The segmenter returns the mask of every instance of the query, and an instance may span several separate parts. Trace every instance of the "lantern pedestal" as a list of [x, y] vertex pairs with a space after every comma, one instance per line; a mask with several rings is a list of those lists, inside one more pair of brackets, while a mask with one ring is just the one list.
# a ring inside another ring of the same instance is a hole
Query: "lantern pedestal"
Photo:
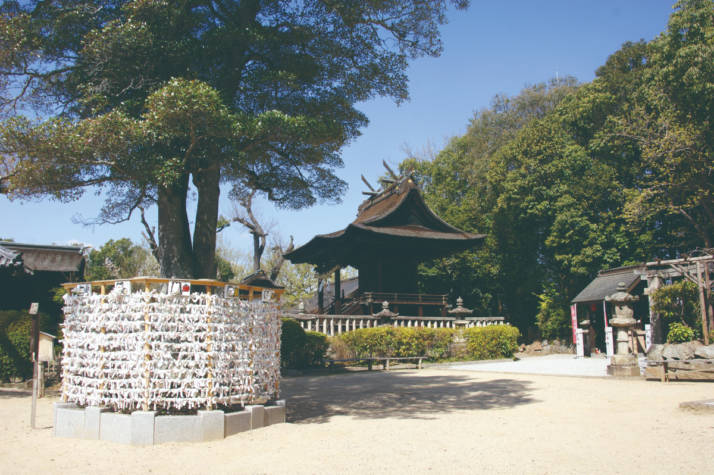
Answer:
[[633, 305], [640, 297], [633, 296], [626, 292], [626, 287], [624, 283], [619, 282], [617, 292], [610, 296], [606, 297], [606, 301], [612, 303], [615, 307], [615, 318], [611, 319], [610, 324], [616, 331], [616, 354], [611, 357], [610, 364], [607, 368], [607, 374], [618, 377], [640, 377], [640, 371], [636, 355], [631, 353], [629, 347], [629, 331], [636, 323], [634, 317]]

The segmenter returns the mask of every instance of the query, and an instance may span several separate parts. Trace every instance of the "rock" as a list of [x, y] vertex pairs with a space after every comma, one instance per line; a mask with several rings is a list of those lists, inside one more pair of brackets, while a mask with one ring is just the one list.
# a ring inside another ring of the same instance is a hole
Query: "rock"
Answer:
[[541, 342], [537, 341], [536, 341], [532, 343], [531, 346], [532, 351], [542, 351], [543, 349]]
[[695, 350], [702, 344], [697, 341], [688, 342], [679, 344], [666, 344], [662, 354], [663, 358], [667, 360], [686, 360], [693, 359], [695, 354]]
[[526, 350], [526, 346], [525, 344], [521, 344], [519, 347], [519, 352], [525, 352]]
[[665, 345], [661, 344], [653, 344], [647, 354], [648, 361], [661, 361], [663, 358], [662, 354], [664, 349]]
[[714, 359], [714, 344], [707, 346], [701, 346], [697, 347], [694, 353], [696, 358], [710, 359]]

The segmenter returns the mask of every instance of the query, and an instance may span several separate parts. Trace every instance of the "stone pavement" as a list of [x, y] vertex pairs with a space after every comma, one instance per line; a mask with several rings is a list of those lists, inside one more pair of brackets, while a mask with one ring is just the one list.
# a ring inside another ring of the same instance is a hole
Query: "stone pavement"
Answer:
[[485, 372], [513, 373], [576, 376], [603, 377], [607, 376], [608, 359], [602, 355], [586, 358], [577, 358], [573, 355], [565, 354], [555, 354], [542, 356], [525, 357], [516, 361], [485, 361], [448, 365], [452, 369]]

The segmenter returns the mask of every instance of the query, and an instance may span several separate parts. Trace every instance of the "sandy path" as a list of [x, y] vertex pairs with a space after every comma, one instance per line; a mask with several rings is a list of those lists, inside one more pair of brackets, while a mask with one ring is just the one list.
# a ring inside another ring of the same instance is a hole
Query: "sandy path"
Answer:
[[[289, 378], [283, 381], [284, 394], [288, 400], [290, 423], [236, 435], [222, 441], [197, 444], [175, 444], [138, 448], [105, 442], [53, 438], [51, 429], [29, 430], [30, 399], [26, 396], [0, 391], [0, 473], [269, 473], [624, 473], [714, 473], [714, 415], [681, 411], [677, 405], [683, 401], [714, 398], [714, 383], [674, 383], [468, 372], [451, 369], [433, 368], [420, 371], [367, 372], [316, 377]], [[51, 399], [42, 399], [39, 408], [39, 425], [51, 426]]]

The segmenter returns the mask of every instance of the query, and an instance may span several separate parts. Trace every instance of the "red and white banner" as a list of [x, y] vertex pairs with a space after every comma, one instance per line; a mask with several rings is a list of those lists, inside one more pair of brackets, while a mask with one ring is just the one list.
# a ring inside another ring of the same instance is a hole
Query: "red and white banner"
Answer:
[[606, 329], [609, 325], [607, 315], [607, 305], [606, 301], [603, 300], [603, 312], [604, 322], [604, 326]]
[[571, 316], [572, 336], [572, 340], [573, 344], [576, 344], [576, 332], [578, 327], [577, 316], [577, 304], [572, 304], [570, 308], [571, 312]]

